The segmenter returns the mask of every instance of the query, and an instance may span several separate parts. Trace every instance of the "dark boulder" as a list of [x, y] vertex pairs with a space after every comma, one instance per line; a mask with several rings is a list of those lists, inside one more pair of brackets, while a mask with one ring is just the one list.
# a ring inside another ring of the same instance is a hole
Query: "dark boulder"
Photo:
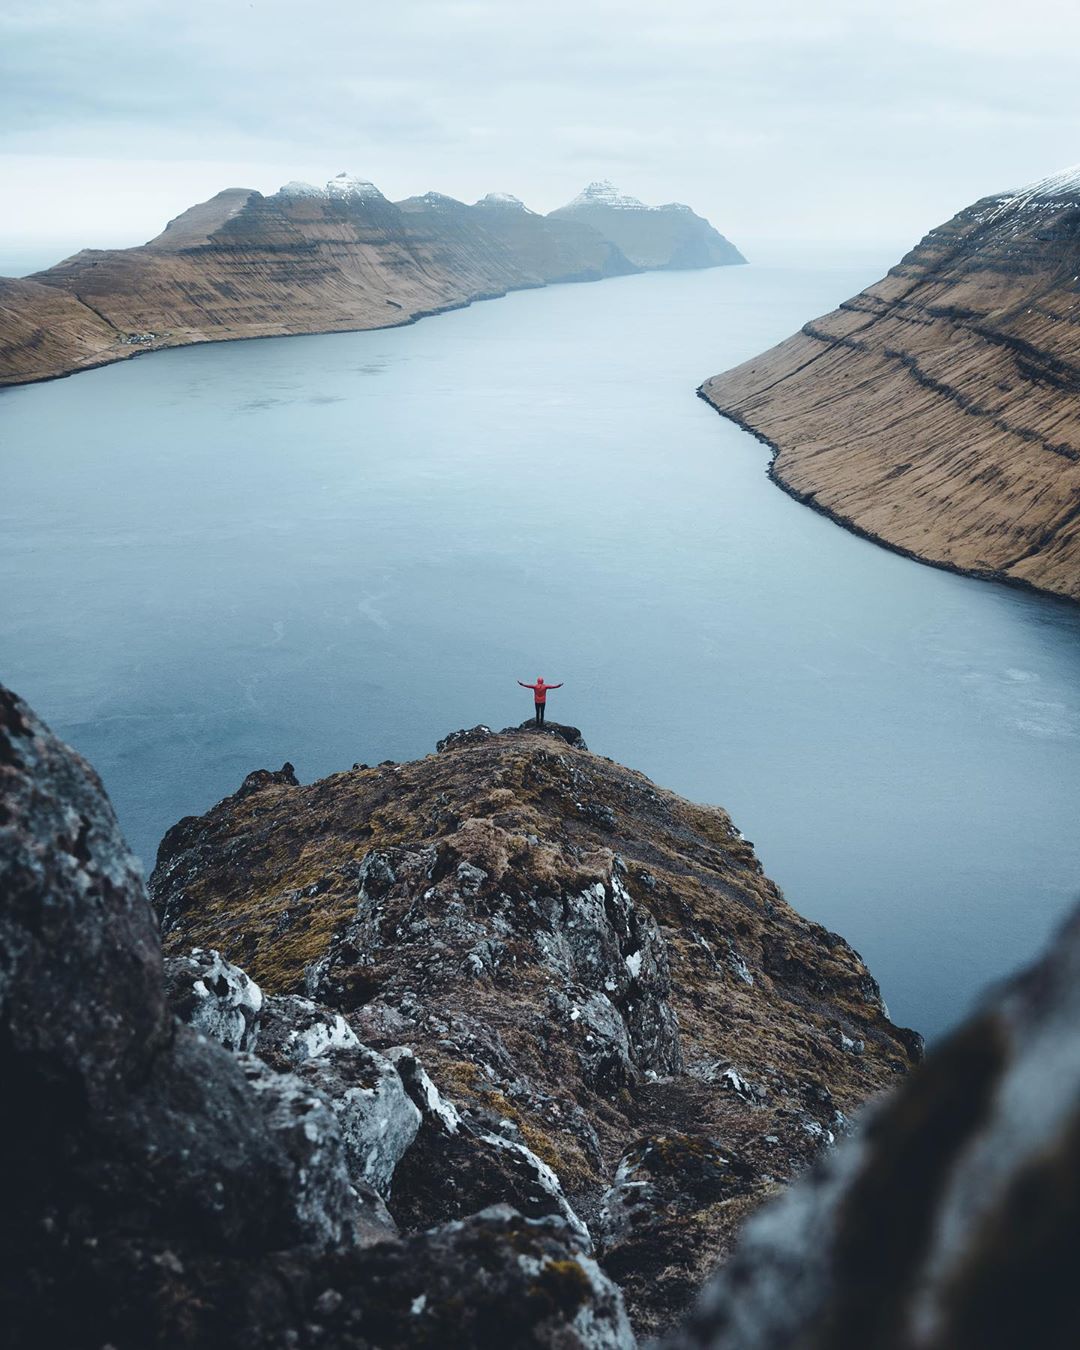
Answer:
[[1076, 1236], [1080, 1229], [1080, 920], [1076, 914], [1038, 964], [990, 997], [981, 1011], [936, 1049], [898, 1092], [870, 1111], [863, 1125], [785, 1195], [749, 1222], [732, 1258], [702, 1297], [686, 1329], [664, 1344], [675, 1350], [927, 1350], [1065, 1350], [1080, 1343], [1080, 1296], [1074, 1276]]

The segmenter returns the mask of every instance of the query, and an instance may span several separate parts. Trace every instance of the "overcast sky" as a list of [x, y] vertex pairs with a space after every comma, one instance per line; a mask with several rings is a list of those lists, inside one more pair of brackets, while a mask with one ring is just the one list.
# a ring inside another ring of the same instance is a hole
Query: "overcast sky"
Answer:
[[1055, 0], [737, 0], [308, 0], [4, 0], [0, 12], [0, 161], [6, 207], [0, 215], [0, 257], [11, 259], [22, 249], [60, 255], [78, 247], [141, 243], [187, 206], [231, 185], [271, 191], [291, 177], [321, 182], [343, 168], [370, 177], [392, 199], [435, 188], [469, 201], [491, 190], [514, 192], [537, 210], [558, 206], [596, 177], [652, 202], [685, 200], [752, 254], [755, 242], [782, 239], [905, 247], [963, 205], [989, 192], [1022, 184], [1080, 160], [1080, 4]]

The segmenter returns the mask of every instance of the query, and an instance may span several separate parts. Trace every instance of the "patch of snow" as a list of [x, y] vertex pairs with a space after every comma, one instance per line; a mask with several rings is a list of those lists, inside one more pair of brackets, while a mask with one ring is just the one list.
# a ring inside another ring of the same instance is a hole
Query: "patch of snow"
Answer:
[[309, 183], [298, 180], [292, 180], [279, 188], [278, 195], [285, 196], [310, 197], [321, 197], [325, 195], [325, 190]]
[[571, 207], [601, 205], [617, 209], [653, 210], [638, 199], [621, 193], [609, 180], [597, 180], [588, 184], [567, 206]]
[[487, 194], [475, 204], [484, 208], [484, 206], [507, 207], [529, 214], [537, 214], [532, 211], [517, 197], [508, 193], [493, 192]]
[[625, 963], [631, 977], [635, 979], [640, 976], [643, 952], [640, 949], [625, 958]]
[[384, 200], [383, 195], [373, 183], [356, 175], [343, 172], [328, 180], [325, 191], [332, 197], [367, 200]]

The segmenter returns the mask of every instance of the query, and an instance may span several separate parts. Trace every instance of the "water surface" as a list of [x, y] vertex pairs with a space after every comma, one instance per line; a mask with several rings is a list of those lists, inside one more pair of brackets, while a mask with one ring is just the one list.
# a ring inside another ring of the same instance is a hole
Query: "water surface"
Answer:
[[292, 759], [304, 780], [362, 761], [415, 758], [453, 727], [519, 721], [529, 710], [516, 678], [563, 680], [550, 711], [582, 727], [590, 746], [693, 798], [725, 804], [797, 908], [843, 933], [867, 958], [897, 1018], [934, 1034], [961, 1015], [976, 990], [1036, 950], [1080, 886], [1080, 610], [919, 566], [851, 536], [788, 498], [765, 479], [766, 451], [693, 397], [700, 380], [760, 350], [881, 274], [887, 258], [855, 267], [769, 266], [648, 275], [518, 294], [393, 331], [219, 344], [169, 352], [0, 395], [0, 673], [102, 772], [130, 840], [149, 865], [164, 829], [234, 789], [250, 769]]

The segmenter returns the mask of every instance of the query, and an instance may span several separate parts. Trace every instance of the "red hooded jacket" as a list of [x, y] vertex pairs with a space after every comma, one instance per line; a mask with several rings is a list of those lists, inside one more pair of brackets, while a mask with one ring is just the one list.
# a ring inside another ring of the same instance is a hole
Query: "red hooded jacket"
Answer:
[[538, 677], [536, 683], [532, 684], [528, 684], [519, 680], [518, 683], [522, 687], [534, 690], [534, 702], [538, 705], [542, 705], [546, 704], [546, 694], [549, 689], [554, 689], [562, 687], [562, 682], [555, 684], [545, 684], [543, 677]]

